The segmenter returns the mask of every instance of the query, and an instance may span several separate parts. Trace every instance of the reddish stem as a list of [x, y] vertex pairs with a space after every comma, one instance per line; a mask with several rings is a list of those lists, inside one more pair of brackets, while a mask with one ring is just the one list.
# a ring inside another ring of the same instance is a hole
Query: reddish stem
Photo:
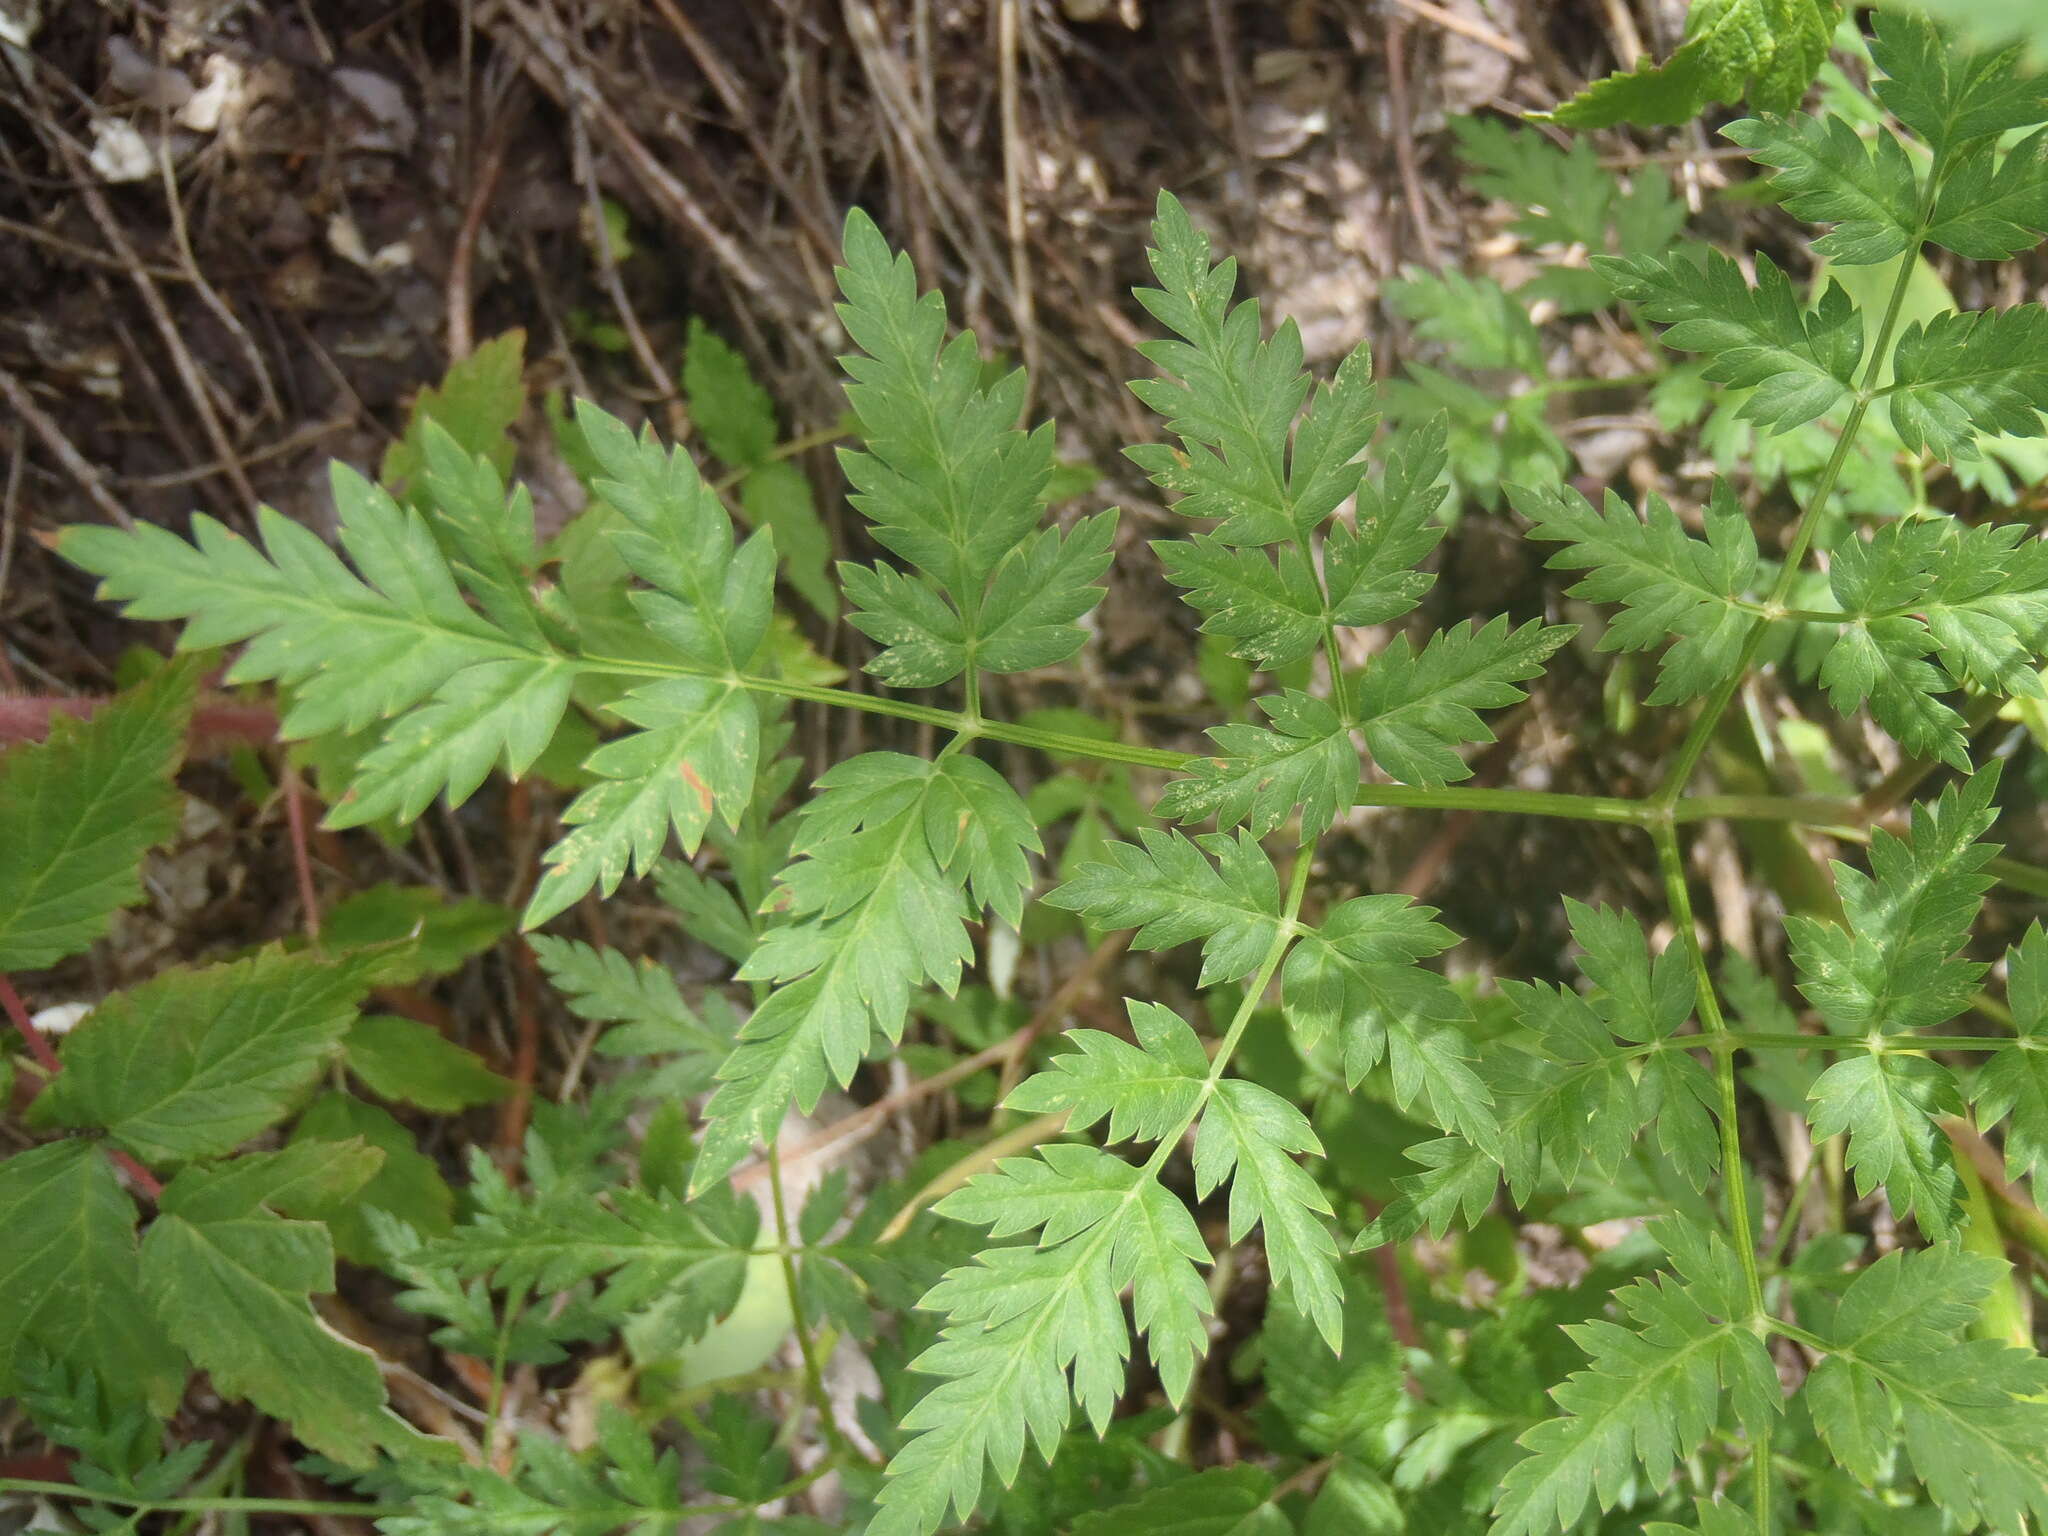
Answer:
[[[62, 1068], [62, 1062], [48, 1040], [35, 1025], [25, 1003], [5, 973], [0, 973], [0, 1006], [24, 1040], [35, 1059], [53, 1078]], [[144, 1193], [154, 1202], [161, 1199], [164, 1187], [144, 1166], [125, 1150], [110, 1146], [106, 1149], [116, 1164], [125, 1170]]]
[[0, 1004], [26, 1044], [32, 1056], [53, 1076], [61, 1069], [61, 1061], [47, 1039], [36, 1026], [24, 1002], [5, 973], [0, 973]]
[[[215, 702], [201, 705], [194, 713], [188, 735], [194, 744], [265, 745], [276, 740], [278, 721], [276, 711], [268, 706]], [[0, 695], [0, 749], [11, 744], [39, 742], [47, 737], [52, 716], [59, 714], [81, 719], [90, 718], [107, 700], [98, 699]]]
[[302, 922], [309, 941], [317, 949], [320, 943], [322, 920], [318, 896], [314, 881], [308, 839], [303, 787], [297, 769], [287, 763], [283, 777], [284, 798], [294, 866], [302, 908]]
[[160, 1203], [163, 1195], [163, 1186], [155, 1176], [128, 1152], [122, 1149], [109, 1146], [107, 1150], [115, 1163], [127, 1172], [133, 1181], [153, 1203]]

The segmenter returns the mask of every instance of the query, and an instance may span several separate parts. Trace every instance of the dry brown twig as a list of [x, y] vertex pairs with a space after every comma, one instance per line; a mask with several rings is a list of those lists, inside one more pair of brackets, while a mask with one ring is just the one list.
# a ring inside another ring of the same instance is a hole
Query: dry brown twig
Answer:
[[53, 418], [41, 409], [21, 381], [9, 370], [0, 366], [0, 396], [78, 485], [80, 489], [101, 513], [118, 526], [129, 529], [134, 520], [127, 511], [109, 492], [99, 471], [78, 451]]

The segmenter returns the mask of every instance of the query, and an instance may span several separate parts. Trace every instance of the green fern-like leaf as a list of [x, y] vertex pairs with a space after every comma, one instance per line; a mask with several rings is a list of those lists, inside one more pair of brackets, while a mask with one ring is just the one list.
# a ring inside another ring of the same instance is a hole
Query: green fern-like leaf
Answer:
[[1230, 654], [1267, 670], [1299, 661], [1314, 651], [1323, 633], [1324, 601], [1311, 564], [1297, 545], [1283, 545], [1275, 558], [1256, 547], [1232, 546], [1216, 536], [1198, 534], [1188, 540], [1158, 541], [1153, 544], [1169, 581], [1188, 590], [1185, 601], [1206, 616], [1201, 630], [1231, 640]]
[[2036, 922], [2008, 955], [2008, 996], [2017, 1034], [2016, 1040], [1995, 1052], [1982, 1066], [1971, 1085], [1971, 1095], [1984, 1128], [2004, 1123], [2005, 1162], [2014, 1180], [2039, 1173], [2048, 1166], [2048, 933]]
[[1947, 462], [1977, 458], [1979, 435], [2043, 436], [2048, 430], [2041, 413], [2048, 408], [2048, 308], [2033, 303], [2001, 311], [1952, 312], [1906, 326], [1895, 348], [1888, 402], [1892, 423], [1909, 451], [1925, 449]]
[[1566, 545], [1548, 561], [1552, 568], [1585, 570], [1589, 573], [1570, 589], [1573, 597], [1622, 606], [1600, 640], [1602, 650], [1649, 651], [1676, 636], [1660, 663], [1658, 682], [1648, 698], [1651, 703], [1677, 703], [1702, 695], [1733, 670], [1754, 618], [1744, 603], [1756, 575], [1757, 547], [1748, 522], [1725, 482], [1718, 485], [1705, 517], [1706, 539], [1688, 535], [1667, 503], [1652, 495], [1641, 518], [1610, 490], [1602, 512], [1570, 488], [1513, 490], [1510, 494], [1517, 510], [1532, 521], [1531, 537]]
[[1851, 1281], [1824, 1335], [1830, 1351], [1803, 1388], [1808, 1408], [1828, 1448], [1854, 1476], [1873, 1487], [1885, 1481], [1901, 1437], [1912, 1465], [1937, 1502], [1966, 1526], [1986, 1521], [1993, 1529], [2019, 1531], [2048, 1515], [2048, 1367], [2039, 1356], [1990, 1339], [1960, 1340], [1985, 1294], [2000, 1280], [2002, 1265], [1949, 1245], [1917, 1252], [1889, 1254]]
[[1470, 1008], [1445, 978], [1417, 963], [1450, 947], [1456, 937], [1435, 921], [1436, 911], [1390, 894], [1348, 900], [1328, 914], [1317, 929], [1303, 933], [1284, 964], [1283, 979], [1289, 1021], [1309, 1047], [1334, 1030], [1340, 1043], [1346, 1083], [1354, 1088], [1384, 1059], [1388, 1060], [1397, 1100], [1404, 1109], [1424, 1108], [1435, 1123], [1488, 1146], [1497, 1136], [1490, 1090], [1473, 1069], [1464, 1031], [1471, 1022]]
[[847, 220], [839, 313], [861, 354], [845, 358], [849, 399], [861, 425], [865, 449], [842, 454], [858, 508], [870, 518], [878, 542], [916, 567], [916, 573], [842, 565], [841, 580], [857, 608], [850, 622], [886, 647], [869, 668], [896, 686], [935, 686], [967, 670], [1019, 671], [1064, 661], [1079, 648], [1084, 633], [1073, 623], [1100, 599], [1095, 583], [1108, 565], [1113, 513], [1085, 520], [1070, 531], [1038, 530], [1054, 465], [1051, 426], [1028, 433], [1016, 429], [1026, 390], [1021, 370], [984, 385], [981, 359], [969, 333], [945, 341], [946, 315], [938, 294], [919, 295], [908, 257], [892, 254], [871, 220], [857, 210]]
[[1436, 634], [1418, 651], [1401, 635], [1369, 664], [1356, 683], [1357, 720], [1374, 759], [1393, 779], [1410, 784], [1435, 787], [1469, 777], [1472, 771], [1452, 749], [1457, 745], [1491, 743], [1495, 738], [1476, 711], [1513, 706], [1527, 697], [1519, 684], [1540, 675], [1544, 661], [1576, 633], [1575, 626], [1551, 626], [1534, 619], [1516, 629], [1503, 616], [1475, 629], [1469, 623]]
[[1130, 1000], [1127, 1004], [1135, 1043], [1100, 1030], [1072, 1030], [1062, 1039], [1079, 1050], [1055, 1058], [1049, 1069], [1025, 1081], [1006, 1100], [1008, 1108], [1028, 1113], [1067, 1112], [1069, 1130], [1082, 1131], [1107, 1118], [1107, 1139], [1113, 1143], [1134, 1137], [1154, 1142], [1188, 1120], [1200, 1104], [1209, 1061], [1192, 1029], [1173, 1011], [1158, 1004]]
[[1360, 779], [1359, 758], [1342, 718], [1328, 702], [1291, 690], [1281, 696], [1257, 701], [1275, 728], [1238, 724], [1213, 727], [1209, 732], [1223, 755], [1191, 762], [1190, 776], [1172, 783], [1158, 805], [1158, 814], [1187, 824], [1214, 816], [1221, 827], [1244, 824], [1255, 837], [1274, 831], [1299, 807], [1302, 836], [1319, 836], [1352, 804]]
[[1111, 843], [1103, 851], [1108, 862], [1085, 864], [1072, 879], [1043, 898], [1048, 904], [1079, 912], [1100, 925], [1137, 928], [1133, 943], [1139, 949], [1162, 949], [1199, 939], [1203, 945], [1202, 986], [1249, 976], [1267, 954], [1278, 918], [1281, 891], [1272, 864], [1249, 835], [1205, 835], [1195, 839], [1147, 830], [1140, 831], [1140, 845]]
[[1183, 1394], [1206, 1338], [1201, 1324], [1208, 1300], [1195, 1267], [1210, 1257], [1184, 1207], [1145, 1170], [1088, 1147], [1051, 1147], [1035, 1160], [1012, 1160], [942, 1202], [940, 1211], [1014, 1231], [1044, 1227], [1037, 1246], [993, 1248], [940, 1282], [921, 1303], [948, 1316], [940, 1341], [918, 1358], [915, 1369], [944, 1378], [903, 1420], [915, 1437], [893, 1458], [872, 1532], [924, 1534], [942, 1522], [949, 1504], [964, 1517], [975, 1509], [988, 1463], [1006, 1484], [1018, 1476], [1028, 1435], [1048, 1457], [1069, 1422], [1076, 1400], [1099, 1430], [1105, 1425], [1122, 1389], [1130, 1341], [1118, 1293], [1132, 1288], [1135, 1318], [1166, 1381]]
[[1566, 1328], [1590, 1356], [1589, 1365], [1552, 1391], [1565, 1416], [1543, 1422], [1521, 1439], [1530, 1454], [1507, 1471], [1490, 1536], [1538, 1536], [1575, 1527], [1590, 1502], [1611, 1510], [1641, 1476], [1652, 1488], [1661, 1486], [1722, 1419], [1724, 1394], [1751, 1428], [1766, 1424], [1779, 1408], [1776, 1373], [1760, 1339], [1745, 1326], [1734, 1256], [1717, 1237], [1693, 1242], [1686, 1272], [1640, 1282], [1616, 1293], [1627, 1324], [1598, 1321]]
[[1995, 142], [1987, 139], [1961, 154], [1941, 185], [1926, 238], [1966, 258], [1988, 261], [2005, 260], [2033, 248], [2048, 231], [2048, 128], [2034, 133], [2001, 156]]
[[1938, 153], [1955, 150], [1997, 134], [2048, 120], [2048, 78], [2021, 69], [2021, 52], [2016, 47], [1984, 52], [1958, 46], [1924, 18], [1901, 13], [1880, 16], [1870, 54], [1887, 78], [1877, 81], [1875, 92], [1882, 105]]
[[770, 1137], [792, 1099], [807, 1113], [829, 1081], [847, 1082], [877, 1034], [899, 1039], [913, 988], [932, 982], [952, 993], [971, 954], [965, 930], [970, 885], [975, 904], [1018, 915], [1029, 870], [1026, 855], [1039, 847], [1028, 813], [1006, 780], [972, 759], [932, 763], [891, 753], [870, 753], [828, 770], [804, 812], [797, 853], [770, 905], [788, 920], [768, 930], [739, 975], [780, 984], [742, 1029], [739, 1045], [724, 1064], [693, 1186], [700, 1189], [735, 1166], [756, 1142]]
[[1686, 256], [1594, 257], [1593, 266], [1608, 279], [1618, 298], [1638, 305], [1646, 317], [1668, 324], [1664, 339], [1674, 348], [1706, 355], [1705, 379], [1752, 390], [1738, 413], [1768, 431], [1785, 432], [1848, 403], [1864, 345], [1861, 317], [1840, 285], [1831, 281], [1815, 309], [1802, 308], [1785, 273], [1761, 252], [1755, 256], [1756, 284], [1751, 288], [1732, 259], [1709, 251], [1703, 267]]
[[1884, 127], [1867, 140], [1843, 117], [1785, 119], [1745, 119], [1722, 130], [1725, 136], [1749, 151], [1753, 159], [1778, 171], [1773, 181], [1790, 213], [1810, 222], [1835, 224], [1836, 229], [1814, 242], [1814, 252], [1836, 262], [1851, 265], [1885, 262], [1914, 246], [1920, 233], [1919, 179], [1902, 143]]
[[[1966, 1007], [1985, 968], [1958, 956], [1990, 880], [1982, 871], [1997, 849], [1978, 840], [1996, 816], [1992, 803], [1998, 776], [1995, 765], [1913, 813], [1912, 835], [1904, 841], [1880, 831], [1872, 840], [1870, 877], [1838, 864], [1835, 875], [1845, 914], [1842, 925], [1799, 916], [1786, 921], [1802, 988], [1835, 1033], [1858, 1038], [1906, 1035], [1944, 1022]], [[1863, 1193], [1882, 1183], [1899, 1212], [1914, 1211], [1931, 1235], [1950, 1231], [1959, 1190], [1952, 1154], [1935, 1119], [1964, 1112], [1960, 1088], [1951, 1069], [1925, 1057], [1889, 1052], [1852, 1055], [1831, 1065], [1812, 1086], [1812, 1120], [1816, 1135], [1849, 1134], [1848, 1159]]]
[[1337, 1249], [1326, 1222], [1332, 1207], [1314, 1179], [1294, 1159], [1295, 1154], [1322, 1155], [1322, 1145], [1298, 1108], [1260, 1085], [1237, 1079], [1223, 1079], [1205, 1108], [1193, 1153], [1198, 1189], [1203, 1197], [1230, 1181], [1229, 1233], [1234, 1243], [1258, 1225], [1275, 1283], [1292, 1304], [1311, 1318], [1333, 1350], [1342, 1340], [1341, 1290], [1337, 1272]]
[[657, 1305], [664, 1337], [676, 1348], [700, 1336], [713, 1320], [730, 1313], [739, 1298], [760, 1222], [756, 1206], [716, 1188], [686, 1205], [679, 1195], [628, 1189], [613, 1191], [602, 1204], [573, 1189], [523, 1200], [480, 1160], [473, 1160], [475, 1217], [443, 1237], [428, 1241], [413, 1262], [460, 1279], [487, 1278], [501, 1290], [566, 1293], [595, 1278], [605, 1278], [604, 1310], [613, 1317]]
[[180, 646], [199, 650], [250, 640], [228, 674], [232, 682], [276, 681], [292, 690], [280, 731], [290, 740], [358, 730], [433, 703], [438, 731], [459, 739], [437, 745], [426, 763], [407, 756], [441, 739], [414, 729], [408, 745], [363, 768], [364, 796], [348, 806], [425, 804], [436, 771], [465, 777], [471, 790], [497, 752], [518, 772], [537, 755], [567, 699], [568, 677], [557, 654], [536, 650], [470, 608], [424, 517], [343, 466], [332, 474], [342, 545], [362, 574], [355, 575], [315, 535], [271, 510], [258, 513], [262, 550], [205, 516], [193, 519], [193, 543], [157, 527], [71, 529], [63, 541], [65, 555], [102, 578], [102, 595], [123, 601], [132, 617], [184, 620]]
[[1182, 451], [1147, 444], [1127, 453], [1163, 489], [1180, 497], [1176, 509], [1186, 516], [1219, 521], [1212, 537], [1227, 547], [1257, 546], [1304, 538], [1354, 493], [1365, 468], [1359, 459], [1378, 422], [1366, 350], [1351, 353], [1296, 426], [1296, 417], [1312, 394], [1298, 331], [1290, 320], [1264, 339], [1257, 301], [1230, 302], [1237, 274], [1234, 259], [1212, 264], [1210, 249], [1178, 200], [1162, 192], [1152, 230], [1151, 265], [1160, 286], [1136, 291], [1149, 313], [1180, 339], [1143, 343], [1138, 349], [1167, 376], [1131, 386], [1182, 441]]

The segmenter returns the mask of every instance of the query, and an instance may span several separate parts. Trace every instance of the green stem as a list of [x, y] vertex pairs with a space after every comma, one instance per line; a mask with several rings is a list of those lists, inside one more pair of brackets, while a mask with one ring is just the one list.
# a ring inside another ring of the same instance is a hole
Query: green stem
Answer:
[[[1999, 1339], [2016, 1348], [2032, 1349], [2030, 1293], [2025, 1268], [2013, 1269], [1987, 1292], [1970, 1327], [1971, 1337]], [[1961, 1185], [1967, 1217], [1960, 1235], [1961, 1248], [2006, 1263], [2005, 1240], [1984, 1180], [1964, 1148], [1957, 1146], [1951, 1162]]]
[[1610, 377], [1584, 376], [1535, 381], [1529, 392], [1541, 396], [1556, 394], [1609, 389], [1622, 390], [1652, 386], [1663, 381], [1667, 375], [1663, 372], [1641, 372]]
[[505, 1381], [511, 1337], [527, 1303], [527, 1289], [523, 1284], [508, 1294], [494, 1344], [491, 1372], [485, 1408], [485, 1436], [482, 1455], [486, 1466], [496, 1466], [495, 1453], [500, 1433]]
[[1823, 1049], [1890, 1054], [1903, 1054], [1939, 1050], [1998, 1050], [2015, 1044], [2011, 1039], [1980, 1036], [1899, 1034], [1875, 1045], [1863, 1037], [1805, 1033], [1727, 1031], [1665, 1037], [1628, 1048], [1627, 1055], [1640, 1056], [1673, 1049], [1742, 1050], [1777, 1049]]
[[[1428, 788], [1394, 784], [1364, 784], [1354, 793], [1355, 806], [1518, 815], [1641, 827], [1715, 819], [1781, 822], [1813, 827], [1850, 840], [1868, 840], [1865, 816], [1855, 802], [1812, 796], [1701, 795], [1665, 800], [1661, 792], [1646, 798], [1583, 795], [1537, 790], [1451, 786]], [[617, 675], [712, 678], [754, 692], [903, 719], [969, 738], [979, 737], [1043, 751], [1051, 755], [1175, 773], [1184, 772], [1200, 755], [1038, 729], [892, 698], [751, 675], [727, 675], [708, 668], [588, 656], [575, 663], [587, 672]], [[2031, 894], [2048, 896], [2048, 870], [2001, 858], [1986, 866], [2005, 884]]]
[[1208, 1071], [1195, 1102], [1176, 1125], [1160, 1139], [1144, 1167], [1147, 1175], [1156, 1175], [1201, 1114], [1226, 1069], [1265, 992], [1297, 934], [1297, 921], [1304, 899], [1315, 847], [1313, 840], [1300, 848], [1291, 875], [1282, 914], [1273, 940], [1257, 971], [1248, 983], [1244, 996], [1210, 1061]]
[[[1732, 1242], [1741, 1268], [1749, 1309], [1748, 1326], [1760, 1330], [1769, 1325], [1740, 1139], [1734, 1055], [1739, 1037], [1728, 1032], [1704, 953], [1699, 943], [1676, 828], [1667, 822], [1652, 829], [1678, 945], [1682, 945], [1696, 976], [1698, 1009], [1714, 1059], [1723, 1180]], [[1755, 1469], [1754, 1508], [1757, 1531], [1763, 1536], [1772, 1529], [1770, 1511], [1773, 1489], [1770, 1427], [1759, 1429], [1751, 1455]]]
[[782, 1167], [777, 1146], [773, 1140], [768, 1143], [767, 1172], [780, 1266], [788, 1293], [793, 1331], [801, 1357], [806, 1388], [823, 1430], [835, 1451], [855, 1462], [865, 1460], [848, 1440], [837, 1423], [808, 1324], [805, 1319], [782, 1178]]
[[137, 1511], [142, 1514], [188, 1512], [223, 1514], [330, 1516], [353, 1516], [368, 1519], [395, 1517], [416, 1513], [412, 1505], [382, 1505], [364, 1502], [320, 1501], [243, 1497], [208, 1497], [161, 1499], [144, 1499], [81, 1487], [75, 1484], [23, 1479], [0, 1479], [0, 1494], [23, 1494], [72, 1499]]
[[[1569, 794], [1550, 791], [1452, 786], [1425, 788], [1394, 784], [1365, 784], [1357, 790], [1354, 803], [1360, 806], [1520, 814], [1623, 825], [1642, 825], [1666, 819], [1688, 821], [1716, 818], [1786, 821], [1817, 825], [1854, 825], [1859, 819], [1854, 803], [1818, 797], [1711, 796], [1686, 800], [1666, 811], [1647, 799]], [[1039, 750], [1054, 755], [1180, 773], [1201, 756], [1029, 727], [893, 698], [752, 675], [729, 676], [710, 668], [592, 656], [578, 660], [585, 671], [602, 674], [716, 679], [750, 691], [831, 707], [848, 708]]]
[[786, 460], [816, 448], [844, 440], [850, 435], [842, 426], [836, 425], [802, 434], [776, 445], [761, 462], [733, 469], [711, 483], [711, 489], [722, 496], [745, 480], [752, 472], [766, 464]]
[[1936, 155], [1922, 190], [1913, 240], [1907, 245], [1883, 316], [1866, 359], [1865, 372], [1827, 463], [1807, 500], [1766, 605], [1768, 612], [1753, 621], [1737, 658], [1724, 681], [1717, 686], [1694, 723], [1655, 798], [1664, 805], [1676, 804], [1723, 713], [1748, 672], [1772, 620], [1771, 614], [1780, 614], [1799, 573], [1841, 472], [1873, 400], [1879, 397], [1874, 386], [1888, 354], [1943, 172], [1943, 155]]
[[[377, 1519], [417, 1515], [417, 1505], [388, 1505], [365, 1502], [324, 1501], [247, 1497], [209, 1497], [146, 1499], [69, 1484], [39, 1480], [0, 1479], [0, 1494], [26, 1494], [70, 1499], [135, 1511], [138, 1515], [186, 1512], [213, 1514], [329, 1516]], [[688, 1505], [650, 1512], [672, 1521], [735, 1514], [754, 1506], [729, 1501]], [[619, 1526], [649, 1517], [650, 1511], [643, 1506], [616, 1505]], [[777, 1499], [796, 1489], [793, 1483], [770, 1496]]]
[[1825, 1355], [1843, 1353], [1818, 1336], [1798, 1326], [1775, 1318], [1767, 1319], [1770, 1331], [1817, 1353]]

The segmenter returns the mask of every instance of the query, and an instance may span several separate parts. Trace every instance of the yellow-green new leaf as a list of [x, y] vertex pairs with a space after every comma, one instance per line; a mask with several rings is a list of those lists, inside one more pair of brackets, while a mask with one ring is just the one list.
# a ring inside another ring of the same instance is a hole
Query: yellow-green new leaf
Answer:
[[1785, 112], [1796, 106], [1825, 60], [1840, 9], [1835, 0], [1696, 0], [1687, 14], [1684, 42], [1662, 65], [1644, 61], [1631, 70], [1598, 80], [1548, 114], [1551, 120], [1578, 129], [1606, 127], [1621, 123], [1664, 125], [1688, 122], [1714, 102], [1733, 102], [1747, 94], [1761, 110]]

